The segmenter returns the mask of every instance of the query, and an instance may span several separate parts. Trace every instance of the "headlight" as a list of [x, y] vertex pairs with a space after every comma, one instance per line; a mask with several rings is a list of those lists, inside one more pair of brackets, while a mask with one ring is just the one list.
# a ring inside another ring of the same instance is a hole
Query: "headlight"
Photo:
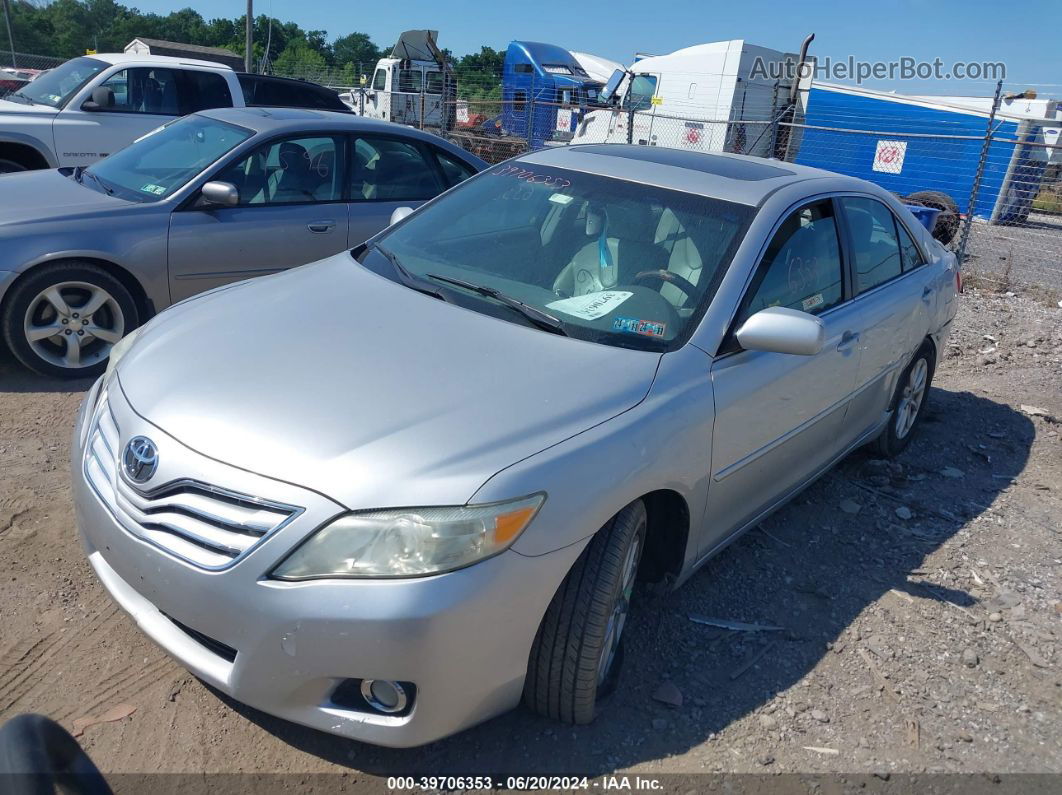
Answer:
[[359, 578], [396, 578], [429, 575], [461, 568], [498, 553], [509, 547], [530, 523], [543, 503], [546, 495], [538, 494], [514, 501], [477, 506], [413, 508], [354, 513], [341, 517], [314, 533], [274, 570], [272, 576], [280, 579], [293, 580], [328, 577]]
[[118, 364], [121, 358], [126, 354], [140, 332], [142, 327], [132, 331], [112, 346], [109, 354], [107, 367], [105, 371], [104, 380], [104, 384], [108, 381]]

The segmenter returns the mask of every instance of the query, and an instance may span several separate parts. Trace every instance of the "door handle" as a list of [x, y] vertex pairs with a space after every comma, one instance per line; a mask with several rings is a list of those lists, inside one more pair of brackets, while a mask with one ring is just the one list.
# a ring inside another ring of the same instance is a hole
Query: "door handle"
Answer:
[[857, 343], [860, 337], [859, 332], [845, 331], [842, 336], [840, 341], [837, 346], [837, 350], [841, 351], [849, 349]]
[[929, 303], [934, 291], [933, 288], [927, 285], [923, 289], [921, 297], [924, 302]]
[[335, 228], [336, 224], [335, 220], [323, 220], [321, 221], [317, 221], [307, 224], [307, 228], [312, 232], [317, 233], [324, 233], [329, 232]]

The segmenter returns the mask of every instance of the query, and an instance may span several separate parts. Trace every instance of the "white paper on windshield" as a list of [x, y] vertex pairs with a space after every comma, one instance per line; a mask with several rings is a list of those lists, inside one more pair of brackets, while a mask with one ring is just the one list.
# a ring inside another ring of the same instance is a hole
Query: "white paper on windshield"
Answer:
[[546, 305], [548, 309], [552, 309], [572, 316], [590, 320], [595, 320], [608, 314], [633, 295], [631, 292], [611, 290], [590, 293], [580, 296], [559, 300]]

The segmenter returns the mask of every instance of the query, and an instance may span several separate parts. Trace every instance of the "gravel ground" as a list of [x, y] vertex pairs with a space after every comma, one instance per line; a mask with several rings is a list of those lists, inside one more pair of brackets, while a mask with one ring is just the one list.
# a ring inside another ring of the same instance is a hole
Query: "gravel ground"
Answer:
[[[105, 772], [345, 772], [348, 784], [398, 774], [794, 772], [878, 775], [929, 772], [1062, 773], [1062, 613], [1059, 584], [1062, 497], [1062, 417], [1062, 310], [1042, 297], [966, 292], [955, 332], [940, 364], [920, 435], [896, 463], [884, 463], [858, 451], [790, 505], [720, 555], [676, 592], [644, 585], [638, 593], [619, 688], [593, 726], [574, 728], [550, 723], [521, 709], [447, 740], [411, 752], [379, 749], [324, 735], [257, 713], [208, 689], [159, 652], [109, 600], [84, 561], [74, 530], [67, 475], [68, 439], [75, 410], [86, 384], [59, 384], [26, 375], [0, 352], [0, 718], [27, 711], [44, 712], [71, 728], [89, 718], [110, 718], [85, 728], [81, 741]], [[778, 631], [743, 632], [694, 623], [689, 615], [774, 625]]]

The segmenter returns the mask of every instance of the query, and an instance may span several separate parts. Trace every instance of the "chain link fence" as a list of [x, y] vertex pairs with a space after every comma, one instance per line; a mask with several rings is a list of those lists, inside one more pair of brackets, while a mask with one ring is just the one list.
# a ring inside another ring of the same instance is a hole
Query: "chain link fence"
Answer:
[[0, 52], [0, 98], [9, 93], [16, 91], [31, 80], [36, 78], [40, 73], [63, 63], [65, 59], [52, 57], [14, 52], [5, 50]]
[[[801, 89], [796, 104], [789, 104], [789, 86], [748, 82], [729, 100], [706, 107], [681, 94], [665, 94], [659, 83], [651, 95], [633, 98], [629, 92], [619, 106], [597, 107], [587, 96], [532, 84], [528, 92], [507, 87], [499, 72], [458, 70], [444, 80], [439, 73], [418, 72], [419, 79], [381, 89], [375, 63], [352, 63], [332, 68], [319, 62], [266, 64], [265, 71], [333, 87], [356, 113], [433, 131], [493, 164], [541, 148], [575, 143], [629, 143], [694, 151], [753, 154], [870, 180], [912, 204], [927, 205], [940, 210], [934, 235], [961, 256], [966, 276], [1002, 290], [1037, 287], [1062, 294], [1062, 101], [1037, 97], [1038, 94], [1012, 86], [981, 85], [981, 96], [915, 97], [814, 83], [809, 90]], [[0, 95], [63, 59], [0, 51]], [[720, 85], [723, 75], [683, 74], [693, 98], [695, 84]], [[1039, 95], [1062, 94], [1062, 86], [1039, 85]]]

